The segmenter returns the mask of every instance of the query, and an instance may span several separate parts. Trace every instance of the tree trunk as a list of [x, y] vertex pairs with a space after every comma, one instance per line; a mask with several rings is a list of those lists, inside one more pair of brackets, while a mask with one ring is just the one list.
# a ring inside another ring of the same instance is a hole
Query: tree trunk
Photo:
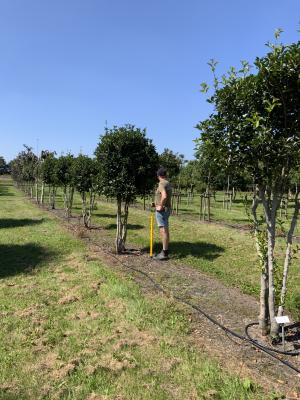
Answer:
[[117, 199], [117, 226], [116, 243], [115, 241], [116, 248], [116, 252], [119, 254], [125, 251], [125, 244], [127, 236], [127, 231], [128, 211], [129, 203], [125, 200], [124, 209], [124, 215], [122, 220], [122, 203], [121, 199]]
[[264, 232], [259, 231], [259, 225], [256, 212], [259, 203], [259, 199], [255, 196], [253, 199], [252, 207], [251, 209], [253, 218], [254, 226], [254, 231], [256, 248], [259, 259], [260, 266], [261, 270], [261, 276], [260, 299], [260, 306], [259, 321], [259, 325], [262, 335], [267, 335], [269, 330], [269, 320], [268, 297], [268, 269], [267, 254], [266, 249], [265, 236]]
[[269, 293], [268, 297], [269, 303], [269, 309], [270, 321], [271, 325], [270, 332], [271, 336], [278, 336], [278, 325], [275, 319], [275, 298], [274, 275], [274, 255], [275, 233], [275, 223], [274, 218], [271, 218], [270, 225], [269, 223], [267, 228], [268, 236], [268, 261]]
[[91, 191], [90, 189], [90, 195], [89, 204], [87, 220], [87, 227], [90, 227], [91, 225], [91, 220], [92, 212], [94, 209], [95, 198], [95, 194], [92, 189]]
[[283, 275], [281, 290], [280, 300], [280, 304], [278, 310], [278, 316], [282, 316], [284, 311], [287, 289], [287, 282], [289, 269], [291, 264], [292, 256], [292, 243], [293, 235], [297, 222], [299, 214], [300, 204], [298, 201], [298, 193], [296, 193], [295, 198], [295, 203], [293, 216], [287, 236], [286, 252], [285, 255]]
[[64, 204], [65, 216], [67, 213], [67, 188], [65, 185], [63, 191]]
[[69, 187], [64, 187], [64, 200], [65, 216], [70, 219], [72, 207], [73, 203], [74, 187], [68, 186]]
[[274, 274], [274, 270], [275, 266], [274, 261], [275, 234], [276, 228], [276, 213], [281, 200], [280, 195], [276, 192], [274, 190], [272, 194], [270, 190], [268, 197], [268, 201], [265, 197], [265, 195], [263, 192], [262, 200], [265, 212], [265, 216], [267, 224], [267, 236], [268, 248], [267, 252], [268, 256], [268, 276], [269, 292], [268, 299], [269, 305], [270, 325], [271, 323], [270, 332], [271, 336], [274, 337], [278, 336], [279, 327], [275, 319], [275, 297]]
[[230, 197], [229, 193], [230, 187], [230, 177], [228, 174], [227, 183], [227, 189], [226, 196], [227, 194], [226, 209], [228, 210], [230, 207]]
[[266, 261], [263, 267], [261, 275], [261, 279], [260, 300], [260, 308], [259, 321], [259, 325], [261, 332], [262, 335], [265, 336], [269, 333], [269, 315], [268, 298], [269, 294], [268, 275], [268, 265], [267, 261]]
[[203, 197], [201, 193], [200, 195], [200, 205], [199, 216], [199, 220], [201, 220], [203, 216]]
[[82, 206], [82, 215], [84, 226], [87, 227], [87, 216], [86, 199], [86, 194], [84, 191], [82, 194], [81, 192]]
[[49, 189], [48, 194], [48, 206], [50, 209], [51, 205], [51, 187], [49, 184], [48, 191]]
[[129, 203], [127, 202], [125, 202], [124, 207], [124, 218], [122, 222], [122, 238], [124, 246], [125, 248], [125, 245], [127, 237], [127, 233], [128, 219]]
[[38, 188], [38, 182], [36, 179], [35, 186], [35, 199], [37, 203], [39, 203]]
[[205, 193], [203, 195], [203, 211], [202, 209], [203, 220], [205, 220], [206, 216], [207, 203], [207, 199]]
[[55, 186], [52, 187], [51, 196], [51, 209], [55, 209], [55, 205], [56, 191], [57, 190]]
[[176, 214], [178, 217], [179, 212], [179, 208], [180, 196], [180, 190], [177, 194], [176, 209]]
[[229, 192], [230, 186], [230, 177], [228, 174], [227, 181], [227, 194]]
[[288, 218], [288, 208], [290, 197], [290, 193], [289, 190], [286, 197], [285, 210], [285, 217], [287, 221]]
[[209, 223], [211, 220], [210, 205], [210, 193], [208, 193], [207, 201], [207, 205], [208, 219]]
[[208, 221], [210, 221], [210, 214], [211, 216], [210, 209], [210, 190], [211, 176], [211, 172], [209, 169], [207, 184], [206, 192], [207, 198], [206, 200], [207, 204], [207, 209]]
[[74, 193], [74, 188], [73, 186], [69, 188], [70, 193], [69, 194], [68, 212], [68, 218], [71, 217], [72, 209], [73, 205]]
[[43, 204], [44, 202], [44, 189], [45, 185], [44, 181], [42, 181], [41, 194], [40, 199], [40, 203]]

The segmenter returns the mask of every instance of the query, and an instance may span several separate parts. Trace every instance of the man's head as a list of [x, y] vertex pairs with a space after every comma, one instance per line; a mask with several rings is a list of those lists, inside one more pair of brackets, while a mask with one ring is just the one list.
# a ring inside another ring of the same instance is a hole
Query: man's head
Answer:
[[166, 168], [165, 168], [161, 166], [160, 166], [158, 170], [157, 171], [157, 175], [158, 179], [165, 179], [167, 175], [167, 171]]

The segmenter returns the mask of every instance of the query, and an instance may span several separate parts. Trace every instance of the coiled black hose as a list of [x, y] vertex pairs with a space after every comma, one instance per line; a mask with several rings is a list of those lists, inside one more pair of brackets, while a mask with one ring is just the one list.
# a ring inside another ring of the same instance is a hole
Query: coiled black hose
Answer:
[[[250, 327], [259, 325], [259, 323], [257, 322], [253, 322], [246, 325], [245, 330], [246, 335], [249, 340], [256, 343], [262, 347], [273, 352], [275, 352], [279, 354], [291, 356], [296, 356], [300, 355], [300, 353], [299, 352], [287, 351], [283, 351], [275, 349], [276, 348], [266, 346], [260, 343], [255, 339], [252, 338], [249, 333], [249, 329]], [[289, 326], [285, 327], [288, 328], [289, 328]]]

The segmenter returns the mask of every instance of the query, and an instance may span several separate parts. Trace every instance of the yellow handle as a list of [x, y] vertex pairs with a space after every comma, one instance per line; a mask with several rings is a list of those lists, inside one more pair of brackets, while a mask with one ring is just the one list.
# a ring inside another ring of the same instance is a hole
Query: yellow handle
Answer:
[[153, 255], [153, 215], [151, 212], [150, 219], [150, 257], [154, 256]]

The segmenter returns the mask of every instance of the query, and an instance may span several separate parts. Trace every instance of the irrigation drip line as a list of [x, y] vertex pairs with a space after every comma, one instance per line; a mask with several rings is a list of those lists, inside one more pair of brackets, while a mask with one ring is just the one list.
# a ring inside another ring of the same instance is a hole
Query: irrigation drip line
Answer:
[[[128, 265], [102, 246], [97, 243], [88, 236], [87, 239], [94, 245], [114, 259], [120, 264], [124, 267], [131, 270], [136, 272], [146, 277], [153, 285], [157, 290], [161, 292], [168, 297], [172, 296], [176, 300], [190, 307], [209, 320], [213, 324], [218, 327], [226, 333], [241, 340], [242, 342], [251, 344], [252, 345], [276, 360], [283, 364], [297, 373], [300, 374], [300, 369], [288, 361], [282, 359], [274, 353], [279, 353], [279, 354], [292, 356], [299, 355], [299, 353], [293, 352], [283, 352], [273, 348], [263, 345], [256, 340], [252, 338], [248, 332], [250, 327], [258, 324], [257, 322], [248, 324], [245, 328], [246, 337], [228, 328], [222, 324], [199, 307], [191, 303], [185, 299], [180, 297], [173, 293], [171, 294], [167, 291], [147, 273], [137, 268]], [[300, 325], [300, 321], [286, 327], [287, 329], [297, 327]], [[68, 218], [64, 216], [59, 218], [54, 212], [52, 213], [60, 219], [68, 220], [68, 225], [73, 227]]]

